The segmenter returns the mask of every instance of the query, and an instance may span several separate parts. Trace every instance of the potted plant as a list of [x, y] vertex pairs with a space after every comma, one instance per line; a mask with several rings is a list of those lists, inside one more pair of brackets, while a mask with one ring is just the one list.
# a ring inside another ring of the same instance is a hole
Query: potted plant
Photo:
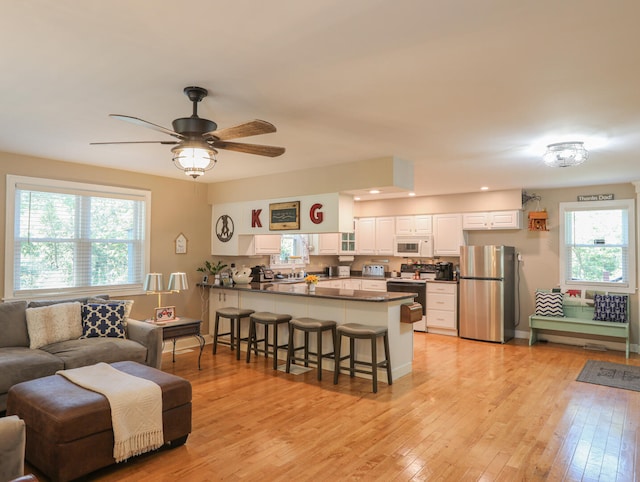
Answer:
[[[214, 280], [214, 285], [220, 285], [220, 273], [223, 269], [227, 267], [227, 265], [222, 263], [222, 261], [219, 261], [215, 264], [211, 263], [210, 261], [206, 260], [204, 266], [197, 268], [197, 271], [205, 273], [205, 276], [213, 276]], [[203, 282], [207, 282], [204, 279]]]

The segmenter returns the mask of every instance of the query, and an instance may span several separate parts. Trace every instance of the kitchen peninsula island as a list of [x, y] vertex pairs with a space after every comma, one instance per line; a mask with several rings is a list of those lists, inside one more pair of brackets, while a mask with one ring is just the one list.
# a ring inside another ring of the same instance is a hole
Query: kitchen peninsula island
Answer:
[[[415, 293], [397, 293], [317, 287], [314, 292], [309, 292], [306, 283], [262, 283], [240, 284], [228, 287], [220, 286], [210, 286], [210, 320], [215, 319], [215, 312], [219, 307], [235, 305], [240, 308], [288, 314], [295, 318], [307, 317], [337, 321], [338, 325], [348, 323], [359, 323], [387, 327], [391, 354], [392, 378], [396, 380], [412, 371], [413, 345], [413, 326], [409, 323], [401, 323], [400, 318], [400, 305], [414, 302]], [[365, 360], [371, 360], [370, 347], [368, 343], [357, 343], [358, 357]], [[323, 339], [323, 346], [332, 347], [330, 334], [326, 333]], [[386, 382], [386, 371], [379, 370], [379, 379]], [[278, 355], [281, 360], [286, 360], [286, 353], [282, 349]], [[288, 333], [278, 333], [279, 340], [285, 340]], [[380, 339], [377, 353], [383, 353], [382, 343]], [[302, 343], [302, 334], [296, 342], [297, 346]], [[333, 363], [326, 362], [326, 366], [333, 370]], [[370, 377], [369, 375], [355, 374], [359, 376]], [[246, 350], [246, 343], [242, 348]]]

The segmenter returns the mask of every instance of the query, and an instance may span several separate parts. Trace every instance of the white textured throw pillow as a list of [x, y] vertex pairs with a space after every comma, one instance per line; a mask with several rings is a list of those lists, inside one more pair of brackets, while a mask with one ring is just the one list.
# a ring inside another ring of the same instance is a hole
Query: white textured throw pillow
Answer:
[[71, 303], [62, 303], [36, 308], [28, 308], [26, 311], [27, 325], [30, 342], [30, 348], [34, 349], [54, 343], [72, 339], [78, 339], [82, 334], [81, 303], [76, 302]]

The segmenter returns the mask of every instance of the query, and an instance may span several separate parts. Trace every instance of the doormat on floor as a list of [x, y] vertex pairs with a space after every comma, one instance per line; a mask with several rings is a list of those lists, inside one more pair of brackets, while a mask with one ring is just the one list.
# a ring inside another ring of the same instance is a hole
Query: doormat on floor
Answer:
[[[313, 368], [294, 365], [292, 364], [290, 367], [290, 373], [294, 375], [298, 375], [306, 372], [311, 370]], [[277, 370], [282, 372], [286, 372], [286, 364], [282, 364], [277, 367]]]
[[577, 378], [577, 381], [636, 391], [640, 391], [640, 366], [626, 365], [602, 361], [588, 360], [583, 369]]

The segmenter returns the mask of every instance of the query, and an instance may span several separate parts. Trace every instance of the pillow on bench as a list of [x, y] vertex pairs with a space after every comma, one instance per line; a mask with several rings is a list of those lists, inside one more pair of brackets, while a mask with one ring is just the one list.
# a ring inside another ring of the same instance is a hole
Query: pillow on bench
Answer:
[[594, 315], [593, 320], [600, 321], [618, 322], [623, 323], [627, 322], [627, 295], [608, 295], [594, 294]]
[[536, 291], [535, 296], [535, 315], [545, 316], [562, 317], [564, 316], [563, 309], [563, 294], [559, 292], [552, 292]]

